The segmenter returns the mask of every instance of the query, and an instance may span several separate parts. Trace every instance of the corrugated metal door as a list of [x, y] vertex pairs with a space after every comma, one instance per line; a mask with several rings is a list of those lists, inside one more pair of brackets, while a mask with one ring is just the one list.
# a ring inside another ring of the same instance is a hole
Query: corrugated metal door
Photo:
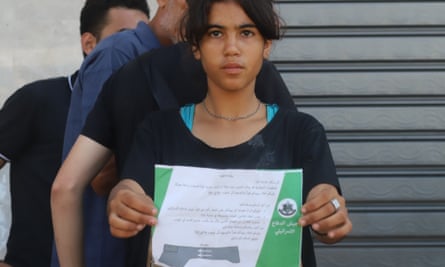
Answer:
[[423, 266], [445, 266], [445, 1], [346, 1], [327, 0], [323, 1], [277, 1], [277, 7], [287, 26], [284, 39], [276, 43], [271, 59], [276, 64], [293, 94], [297, 106], [303, 111], [314, 115], [325, 125], [355, 229], [343, 242], [333, 246], [327, 246], [317, 243], [317, 258], [320, 267], [343, 266], [359, 267], [366, 266], [416, 267]]

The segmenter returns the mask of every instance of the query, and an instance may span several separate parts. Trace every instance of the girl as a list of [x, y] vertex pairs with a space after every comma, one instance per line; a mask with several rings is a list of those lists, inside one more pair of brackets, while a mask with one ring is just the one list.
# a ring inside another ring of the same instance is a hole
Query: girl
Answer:
[[[303, 228], [302, 266], [316, 266], [310, 227], [319, 240], [326, 243], [334, 243], [340, 240], [352, 229], [344, 199], [339, 193], [339, 185], [334, 164], [322, 125], [311, 116], [294, 110], [280, 109], [278, 105], [261, 103], [254, 93], [255, 82], [263, 60], [269, 56], [273, 40], [280, 37], [280, 19], [274, 11], [272, 0], [190, 0], [188, 13], [184, 20], [184, 37], [192, 46], [195, 57], [200, 60], [207, 75], [207, 95], [202, 102], [182, 107], [179, 112], [175, 110], [152, 114], [141, 125], [123, 171], [123, 179], [113, 190], [109, 199], [109, 221], [113, 235], [120, 237], [130, 237], [136, 235], [147, 225], [155, 225], [157, 211], [152, 202], [154, 163], [200, 167], [256, 169], [285, 169], [302, 168], [304, 173], [303, 194], [305, 201], [299, 223]], [[142, 240], [150, 239], [146, 236]]]

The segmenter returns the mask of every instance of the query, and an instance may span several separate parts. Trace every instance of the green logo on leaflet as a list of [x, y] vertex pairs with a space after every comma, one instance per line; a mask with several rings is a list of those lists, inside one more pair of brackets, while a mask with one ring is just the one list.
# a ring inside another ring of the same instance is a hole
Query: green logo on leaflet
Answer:
[[298, 208], [296, 203], [295, 200], [288, 198], [281, 200], [278, 205], [278, 211], [280, 215], [284, 218], [290, 218], [294, 216], [297, 212], [297, 208]]

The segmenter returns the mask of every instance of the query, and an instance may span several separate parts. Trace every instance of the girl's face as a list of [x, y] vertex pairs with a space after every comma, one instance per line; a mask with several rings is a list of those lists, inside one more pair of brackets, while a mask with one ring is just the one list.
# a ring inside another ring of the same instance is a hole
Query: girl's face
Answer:
[[266, 41], [260, 33], [252, 21], [238, 4], [232, 1], [214, 3], [210, 10], [208, 23], [209, 27], [206, 33], [200, 42], [200, 47], [194, 52], [196, 58], [201, 60], [202, 64], [207, 75], [209, 89], [213, 88], [232, 91], [241, 90], [245, 88], [254, 88], [256, 77], [260, 70], [264, 59], [268, 57], [271, 46], [271, 40]]

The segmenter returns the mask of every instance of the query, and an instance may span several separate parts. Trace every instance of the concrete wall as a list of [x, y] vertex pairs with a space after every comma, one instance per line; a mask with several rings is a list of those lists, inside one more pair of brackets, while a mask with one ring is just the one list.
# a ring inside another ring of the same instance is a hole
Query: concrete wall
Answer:
[[16, 89], [26, 83], [39, 79], [71, 73], [78, 67], [82, 59], [79, 37], [79, 15], [83, 0], [77, 0], [66, 1], [48, 0], [35, 1], [29, 0], [17, 1], [11, 0], [2, 0], [0, 6], [0, 31], [2, 38], [0, 45], [0, 98], [1, 104]]
[[[0, 0], [0, 34], [1, 38], [0, 47], [0, 105], [2, 105], [9, 95], [23, 85], [34, 80], [69, 74], [78, 68], [82, 59], [79, 37], [79, 14], [84, 1], [78, 0], [63, 1], [59, 0], [23, 0], [19, 1], [13, 0]], [[5, 256], [5, 244], [8, 234], [10, 222], [9, 205], [9, 186], [8, 167], [0, 170], [0, 260]], [[151, 14], [155, 14], [156, 6], [156, 0], [147, 0], [152, 10]]]

